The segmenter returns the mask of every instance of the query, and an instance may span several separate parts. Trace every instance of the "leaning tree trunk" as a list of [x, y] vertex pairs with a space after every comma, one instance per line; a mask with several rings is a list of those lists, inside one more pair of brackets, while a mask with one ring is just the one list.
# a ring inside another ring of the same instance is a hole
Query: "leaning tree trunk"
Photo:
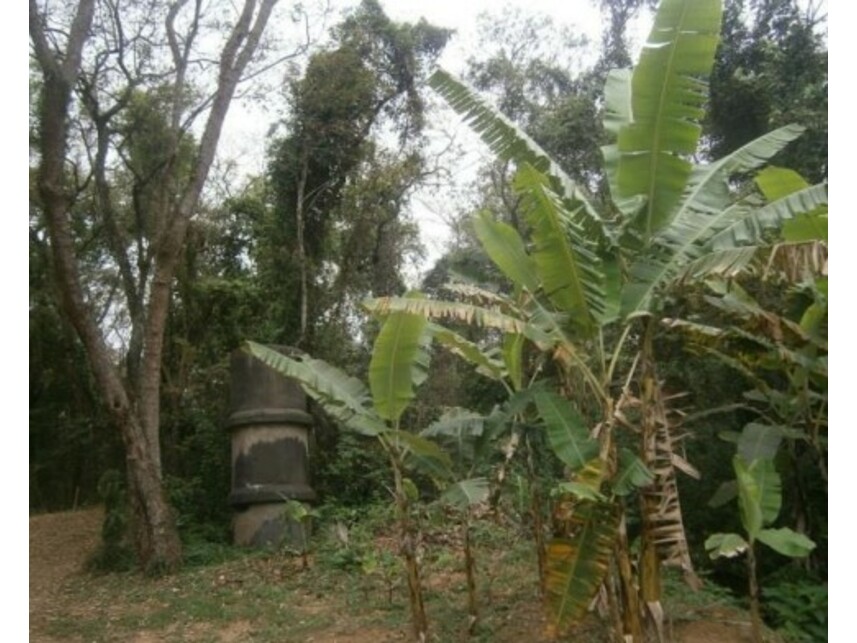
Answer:
[[414, 635], [417, 643], [425, 643], [428, 639], [428, 623], [422, 591], [419, 562], [417, 557], [418, 535], [410, 516], [410, 509], [408, 496], [404, 486], [401, 464], [395, 455], [390, 454], [390, 459], [394, 474], [395, 489], [394, 489], [397, 514], [399, 537], [399, 550], [404, 562], [409, 593], [409, 598]]
[[146, 574], [158, 574], [175, 571], [181, 563], [182, 549], [175, 522], [174, 514], [168, 503], [164, 492], [158, 463], [153, 458], [142, 431], [134, 418], [129, 418], [130, 425], [122, 432], [126, 435], [135, 435], [130, 445], [126, 439], [126, 463], [129, 486], [129, 495], [133, 516], [132, 526], [136, 553]]
[[295, 208], [297, 240], [297, 250], [299, 269], [300, 301], [300, 330], [297, 345], [304, 348], [307, 337], [308, 321], [308, 262], [305, 243], [305, 192], [308, 175], [308, 158], [306, 148], [301, 153], [300, 175], [297, 187], [297, 194]]
[[151, 454], [148, 442], [136, 416], [130, 398], [84, 293], [79, 273], [69, 215], [73, 203], [67, 183], [65, 168], [68, 126], [68, 108], [72, 90], [79, 74], [83, 48], [94, 14], [94, 0], [85, 0], [80, 3], [68, 37], [66, 52], [59, 56], [51, 47], [45, 33], [45, 24], [36, 4], [30, 0], [30, 34], [44, 81], [39, 121], [41, 158], [38, 173], [38, 188], [49, 234], [55, 277], [61, 296], [61, 305], [83, 344], [102, 399], [113, 422], [121, 432], [126, 449], [131, 494], [138, 512], [136, 544], [141, 563], [147, 571], [176, 569], [181, 561], [181, 546], [173, 516], [162, 490], [159, 469]]
[[[80, 337], [106, 409], [122, 436], [126, 451], [128, 484], [135, 518], [135, 542], [142, 567], [149, 572], [171, 571], [181, 564], [181, 546], [173, 514], [167, 502], [161, 480], [159, 433], [160, 429], [160, 387], [165, 326], [175, 268], [186, 237], [188, 225], [196, 208], [215, 153], [226, 114], [240, 78], [255, 52], [276, 0], [262, 0], [257, 12], [257, 0], [247, 0], [220, 54], [218, 82], [187, 185], [171, 207], [165, 199], [152, 244], [157, 259], [142, 331], [142, 361], [138, 380], [124, 381], [82, 285], [70, 219], [74, 196], [65, 166], [71, 95], [81, 73], [84, 46], [89, 38], [95, 12], [95, 0], [80, 0], [62, 52], [48, 35], [49, 27], [35, 0], [30, 0], [29, 33], [43, 81], [39, 117], [39, 150], [38, 189], [48, 229], [55, 276], [65, 312]], [[175, 96], [183, 95], [185, 73], [191, 63], [191, 45], [201, 16], [198, 2], [190, 31], [183, 40], [175, 32], [175, 22], [184, 2], [171, 4], [165, 25], [175, 68]], [[177, 102], [173, 115], [175, 124], [183, 109]], [[139, 313], [139, 302], [134, 302], [134, 312]], [[173, 191], [164, 188], [165, 195]]]

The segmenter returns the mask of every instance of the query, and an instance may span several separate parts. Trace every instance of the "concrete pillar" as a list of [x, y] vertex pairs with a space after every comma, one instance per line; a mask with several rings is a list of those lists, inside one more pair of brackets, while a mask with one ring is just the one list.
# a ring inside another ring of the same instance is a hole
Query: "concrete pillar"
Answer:
[[317, 497], [309, 485], [308, 449], [312, 418], [307, 412], [307, 401], [304, 392], [296, 382], [282, 376], [242, 350], [235, 350], [231, 356], [231, 412], [226, 424], [232, 435], [232, 490], [228, 499], [234, 509], [233, 534], [235, 544], [243, 546], [278, 546], [284, 543], [301, 544], [299, 526], [282, 517], [284, 499], [311, 501]]

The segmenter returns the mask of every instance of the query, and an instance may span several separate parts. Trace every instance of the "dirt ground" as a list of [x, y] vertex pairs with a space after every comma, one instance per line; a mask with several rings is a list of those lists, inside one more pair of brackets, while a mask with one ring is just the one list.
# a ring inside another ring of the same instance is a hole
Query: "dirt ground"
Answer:
[[[93, 578], [85, 582], [92, 585], [91, 605], [84, 605], [87, 594], [80, 591], [86, 561], [99, 543], [102, 509], [88, 509], [79, 511], [39, 515], [30, 517], [30, 584], [29, 589], [30, 641], [48, 643], [71, 640], [87, 640], [78, 636], [66, 637], [49, 634], [51, 622], [75, 614], [96, 613], [105, 597], [98, 592], [99, 578]], [[667, 627], [666, 638], [671, 641], [687, 643], [752, 643], [748, 614], [735, 610], [713, 609], [695, 620], [673, 623]], [[239, 619], [224, 625], [210, 626], [202, 621], [181, 629], [171, 626], [159, 631], [140, 629], [125, 639], [140, 643], [153, 643], [166, 640], [193, 641], [254, 641], [254, 623]], [[383, 641], [401, 640], [405, 632], [367, 626], [363, 631], [345, 630], [340, 622], [335, 628], [308, 633], [295, 640], [323, 643], [379, 643]], [[118, 602], [110, 607], [110, 614], [130, 612], [140, 607], [117, 597]]]
[[64, 512], [31, 516], [29, 522], [29, 595], [30, 641], [49, 641], [49, 638], [34, 638], [34, 627], [46, 622], [54, 615], [63, 611], [66, 606], [63, 590], [68, 580], [77, 574], [81, 574], [87, 558], [96, 548], [99, 541], [103, 509], [97, 508], [78, 511]]

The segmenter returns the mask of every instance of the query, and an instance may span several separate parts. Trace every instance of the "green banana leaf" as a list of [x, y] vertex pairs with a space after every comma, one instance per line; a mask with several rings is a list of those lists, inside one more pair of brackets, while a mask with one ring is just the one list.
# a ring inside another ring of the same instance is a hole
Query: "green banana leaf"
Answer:
[[618, 172], [621, 155], [616, 140], [622, 128], [630, 124], [632, 120], [632, 91], [631, 87], [632, 69], [613, 69], [608, 73], [605, 83], [604, 94], [605, 106], [604, 127], [612, 143], [601, 148], [607, 178], [613, 202], [625, 220], [630, 220], [638, 213], [645, 202], [645, 197], [639, 194], [626, 198], [622, 198], [618, 182]]
[[763, 458], [757, 459], [747, 464], [739, 454], [732, 459], [738, 485], [738, 494], [739, 506], [743, 525], [750, 537], [751, 541], [755, 540], [764, 526], [775, 521], [781, 508], [781, 480], [772, 460]]
[[539, 280], [535, 265], [531, 257], [527, 254], [524, 243], [517, 231], [511, 226], [495, 219], [488, 211], [481, 211], [473, 220], [474, 231], [487, 255], [494, 263], [512, 282], [534, 294], [539, 290]]
[[780, 228], [788, 221], [804, 215], [810, 215], [816, 213], [825, 214], [828, 201], [827, 183], [807, 187], [777, 199], [764, 206], [752, 210], [748, 215], [737, 220], [714, 236], [708, 246], [715, 250], [734, 247], [758, 245], [763, 238], [766, 231]]
[[430, 337], [426, 331], [428, 323], [424, 316], [402, 312], [396, 312], [389, 315], [384, 322], [375, 342], [369, 367], [369, 382], [374, 405], [378, 415], [396, 425], [404, 410], [415, 396], [415, 387], [424, 380], [428, 367], [429, 353], [426, 339]]
[[793, 170], [786, 168], [772, 166], [766, 168], [757, 175], [755, 179], [755, 183], [767, 201], [774, 201], [807, 188], [810, 186], [802, 176]]
[[394, 451], [402, 454], [404, 465], [409, 469], [419, 471], [433, 478], [441, 486], [447, 481], [454, 478], [452, 471], [452, 462], [448, 453], [442, 449], [439, 445], [423, 436], [401, 430], [387, 430], [380, 437], [396, 450]]
[[785, 222], [783, 226], [783, 239], [788, 242], [795, 243], [800, 243], [812, 241], [828, 241], [828, 218], [827, 214], [801, 214], [794, 218]]
[[804, 535], [796, 532], [788, 528], [781, 528], [777, 529], [762, 529], [757, 536], [758, 540], [762, 542], [781, 554], [790, 557], [806, 557], [816, 547], [815, 543]]
[[549, 444], [557, 457], [573, 471], [578, 470], [599, 454], [599, 441], [590, 438], [586, 425], [582, 417], [569, 401], [552, 392], [539, 392], [534, 397], [539, 413], [545, 425]]
[[583, 619], [607, 572], [617, 534], [617, 514], [612, 504], [582, 500], [576, 504], [571, 519], [571, 538], [553, 539], [547, 546], [545, 587], [552, 628], [559, 633]]
[[484, 435], [487, 418], [468, 409], [454, 407], [446, 410], [440, 418], [421, 431], [420, 435], [427, 438], [431, 438], [443, 444], [463, 462], [471, 462], [475, 459], [479, 438]]
[[711, 535], [705, 542], [704, 546], [712, 559], [719, 557], [723, 557], [732, 558], [746, 551], [749, 545], [740, 535], [732, 533], [726, 534], [719, 533]]
[[604, 283], [605, 279], [600, 260], [592, 243], [587, 240], [585, 231], [577, 220], [574, 213], [567, 210], [558, 195], [552, 191], [546, 177], [530, 165], [524, 164], [518, 171], [515, 180], [515, 190], [522, 198], [521, 205], [532, 229], [533, 257], [538, 275], [538, 284], [557, 309], [569, 315], [578, 330], [587, 335], [596, 329], [596, 319], [606, 311]]
[[520, 391], [523, 387], [523, 348], [525, 341], [525, 337], [521, 334], [507, 333], [503, 335], [502, 351], [503, 359], [510, 382], [514, 391]]
[[644, 487], [653, 483], [654, 479], [654, 475], [639, 458], [633, 452], [626, 448], [622, 448], [619, 452], [619, 466], [616, 475], [612, 481], [613, 490], [616, 495], [624, 496], [632, 492], [634, 489]]
[[371, 408], [371, 399], [368, 391], [363, 383], [325, 362], [304, 355], [296, 360], [260, 344], [253, 342], [247, 342], [243, 349], [282, 375], [296, 379], [308, 395], [314, 399], [326, 412], [349, 428], [359, 433], [375, 436], [386, 429], [385, 424]]
[[579, 209], [581, 218], [589, 237], [601, 243], [609, 239], [608, 232], [601, 217], [592, 205], [587, 195], [549, 155], [519, 127], [496, 110], [469, 87], [442, 69], [438, 69], [429, 79], [428, 84], [443, 97], [446, 101], [480, 137], [499, 158], [505, 160], [514, 160], [518, 166], [527, 163], [549, 176], [553, 188], [562, 198], [569, 209]]
[[488, 497], [490, 489], [489, 483], [487, 479], [483, 477], [478, 477], [459, 481], [447, 488], [441, 496], [441, 501], [451, 505], [462, 509], [479, 504], [486, 501]]
[[[674, 282], [714, 274], [732, 276], [744, 268], [755, 255], [756, 247], [738, 247], [738, 240], [723, 235], [725, 230], [739, 227], [743, 221], [752, 216], [757, 204], [748, 198], [733, 204], [728, 185], [730, 177], [737, 173], [745, 173], [761, 166], [802, 133], [803, 127], [789, 125], [759, 137], [727, 156], [713, 163], [695, 167], [690, 177], [683, 200], [677, 205], [672, 221], [652, 239], [651, 247], [636, 259], [630, 267], [630, 280], [623, 294], [622, 313], [630, 317], [650, 310], [657, 291]], [[761, 242], [761, 236], [748, 236], [745, 241]]]
[[663, 0], [660, 4], [653, 27], [632, 77], [632, 120], [619, 130], [617, 143], [620, 154], [617, 177], [620, 198], [625, 199], [640, 195], [647, 200], [634, 224], [646, 240], [670, 221], [674, 209], [682, 198], [692, 167], [687, 158], [696, 152], [701, 129], [699, 124], [707, 96], [707, 77], [712, 67], [719, 36], [722, 8], [719, 0]]
[[436, 342], [454, 354], [475, 366], [478, 373], [495, 380], [501, 380], [504, 374], [504, 364], [487, 354], [476, 344], [468, 340], [460, 334], [442, 326], [430, 322], [428, 327], [431, 335]]
[[765, 458], [771, 460], [775, 457], [782, 439], [788, 434], [793, 437], [787, 430], [787, 427], [757, 423], [749, 423], [744, 428], [738, 442], [738, 452], [745, 462], [751, 462], [758, 458]]

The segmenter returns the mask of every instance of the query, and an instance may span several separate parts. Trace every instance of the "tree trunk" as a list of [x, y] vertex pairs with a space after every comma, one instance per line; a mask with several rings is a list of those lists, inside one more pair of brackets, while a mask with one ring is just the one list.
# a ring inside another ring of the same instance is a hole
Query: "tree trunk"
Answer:
[[[160, 454], [160, 391], [165, 326], [171, 298], [172, 282], [191, 218], [194, 213], [215, 154], [225, 116], [240, 79], [258, 45], [276, 0], [262, 0], [257, 12], [257, 0], [247, 0], [221, 52], [218, 82], [187, 185], [180, 195], [164, 200], [157, 214], [156, 234], [150, 241], [156, 258], [141, 334], [135, 324], [135, 338], [142, 336], [142, 357], [137, 378], [135, 348], [130, 356], [130, 381], [124, 381], [112, 348], [108, 343], [83, 289], [70, 219], [74, 196], [68, 184], [66, 165], [69, 106], [73, 90], [80, 76], [83, 48], [89, 38], [95, 12], [95, 0], [80, 0], [62, 52], [47, 35], [49, 28], [35, 0], [30, 0], [29, 33], [43, 80], [39, 117], [39, 150], [38, 189], [48, 229], [55, 275], [64, 311], [81, 340], [100, 393], [112, 421], [122, 435], [126, 451], [129, 494], [135, 518], [134, 537], [140, 564], [149, 573], [172, 571], [181, 564], [181, 545], [172, 511], [169, 506], [162, 486]], [[175, 20], [184, 3], [180, 2], [171, 6], [166, 26], [176, 69], [176, 101], [181, 94], [196, 26], [182, 39], [175, 34]], [[176, 176], [169, 173], [161, 193], [173, 196]], [[138, 319], [144, 302], [128, 299], [131, 311]], [[139, 293], [145, 292], [145, 273], [139, 284]], [[134, 291], [128, 275], [124, 275], [127, 290]], [[104, 184], [100, 186], [101, 197], [106, 196]]]
[[297, 187], [296, 206], [295, 210], [297, 238], [297, 249], [299, 269], [300, 293], [300, 331], [297, 345], [303, 347], [307, 338], [308, 316], [308, 272], [305, 242], [305, 191], [308, 174], [308, 158], [306, 150], [304, 149], [301, 160], [300, 175]]
[[629, 637], [633, 643], [640, 643], [644, 642], [644, 636], [639, 599], [639, 589], [636, 584], [630, 557], [630, 548], [627, 535], [627, 528], [624, 508], [623, 506], [619, 524], [618, 537], [615, 548], [617, 564], [620, 576], [620, 581], [623, 628], [623, 636], [626, 641]]
[[[137, 555], [144, 572], [151, 575], [174, 572], [180, 565], [182, 558], [182, 549], [173, 512], [168, 503], [164, 493], [159, 467], [153, 460], [148, 448], [148, 443], [140, 439], [135, 439], [132, 445], [126, 445], [127, 455], [126, 462], [129, 485], [129, 497], [133, 513], [133, 532]], [[142, 436], [142, 431], [138, 430], [133, 432]]]
[[428, 636], [428, 626], [421, 586], [419, 563], [417, 557], [417, 535], [411, 522], [408, 496], [404, 486], [404, 482], [400, 465], [395, 456], [390, 454], [391, 464], [394, 472], [395, 488], [395, 498], [399, 527], [399, 548], [405, 564], [409, 594], [409, 598], [415, 639], [419, 643], [426, 643]]
[[534, 459], [534, 452], [528, 434], [525, 439], [527, 451], [527, 473], [530, 490], [530, 507], [533, 535], [537, 556], [537, 565], [540, 593], [543, 599], [546, 597], [547, 561], [547, 552], [544, 540], [544, 522], [542, 513], [543, 507]]
[[470, 508], [467, 508], [463, 521], [463, 532], [465, 563], [465, 568], [468, 596], [468, 635], [474, 635], [479, 619], [479, 611], [476, 582], [476, 564], [472, 549], [470, 523]]
[[72, 201], [69, 195], [64, 164], [67, 144], [68, 117], [67, 112], [72, 90], [78, 76], [82, 50], [91, 24], [94, 5], [93, 0], [80, 2], [62, 62], [48, 45], [41, 16], [35, 2], [30, 0], [30, 32], [44, 79], [40, 121], [40, 144], [41, 160], [38, 173], [38, 187], [49, 233], [55, 276], [61, 296], [62, 307], [82, 342], [99, 390], [113, 422], [121, 432], [126, 449], [129, 485], [136, 518], [135, 541], [140, 562], [147, 571], [172, 571], [181, 563], [181, 547], [174, 519], [163, 494], [158, 467], [153, 462], [144, 433], [138, 423], [130, 398], [86, 298], [80, 279], [69, 217]]
[[759, 598], [759, 590], [756, 573], [756, 561], [754, 549], [754, 543], [751, 541], [747, 549], [747, 562], [749, 582], [749, 594], [751, 617], [752, 634], [754, 643], [763, 643], [762, 630], [762, 622]]

